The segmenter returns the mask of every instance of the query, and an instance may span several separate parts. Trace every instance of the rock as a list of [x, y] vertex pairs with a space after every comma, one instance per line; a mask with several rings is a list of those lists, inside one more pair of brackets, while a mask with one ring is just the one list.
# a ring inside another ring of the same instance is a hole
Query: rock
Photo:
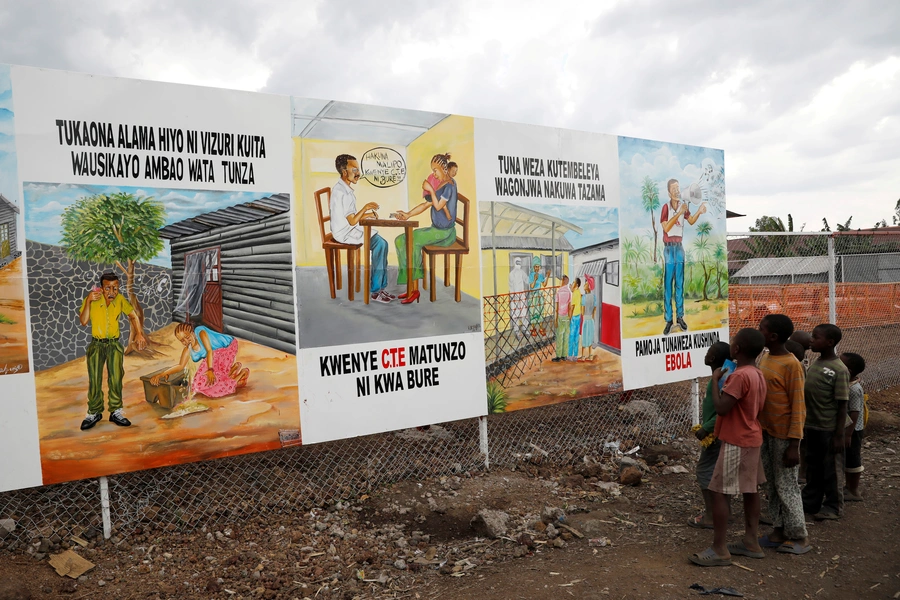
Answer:
[[668, 466], [663, 468], [662, 473], [663, 475], [674, 474], [679, 474], [688, 473], [688, 469], [681, 465], [676, 465], [672, 466]]
[[659, 407], [657, 403], [644, 400], [633, 400], [622, 406], [623, 419], [627, 422], [638, 421], [650, 424], [655, 424], [661, 420]]
[[0, 598], [6, 599], [27, 600], [31, 600], [33, 596], [24, 583], [17, 581], [3, 580], [5, 581], [0, 581]]
[[632, 466], [633, 467], [642, 468], [642, 463], [632, 457], [624, 456], [619, 461], [620, 470], [626, 467]]
[[553, 539], [559, 536], [559, 532], [553, 524], [549, 524], [546, 529], [545, 533], [548, 539]]
[[553, 540], [552, 545], [553, 547], [558, 548], [563, 548], [567, 545], [565, 541], [560, 537], [558, 537]]
[[612, 496], [617, 496], [621, 494], [620, 485], [619, 483], [611, 481], [602, 481], [594, 484], [596, 486], [601, 490]]
[[586, 479], [596, 477], [602, 477], [604, 470], [602, 463], [589, 462], [591, 463], [584, 463], [577, 468], [577, 472]]
[[659, 462], [667, 463], [674, 460], [678, 460], [684, 457], [684, 453], [676, 449], [670, 445], [655, 445], [647, 447], [642, 447], [641, 454], [648, 464], [655, 464]]
[[532, 525], [532, 529], [540, 533], [542, 533], [546, 530], [547, 526], [543, 521], [537, 521]]
[[81, 537], [87, 540], [92, 540], [98, 536], [99, 532], [97, 528], [90, 526], [84, 530]]
[[4, 539], [10, 534], [14, 532], [16, 528], [16, 522], [12, 519], [7, 518], [5, 519], [0, 519], [0, 539]]
[[40, 542], [39, 547], [38, 545], [37, 551], [40, 553], [46, 554], [50, 549], [51, 544], [49, 539], [43, 538]]
[[641, 483], [642, 474], [639, 468], [632, 466], [628, 466], [621, 470], [619, 481], [621, 485], [636, 486]]
[[542, 511], [541, 516], [542, 523], [549, 524], [556, 521], [565, 519], [565, 512], [561, 509], [550, 506], [545, 506]]
[[566, 476], [560, 478], [559, 482], [562, 487], [573, 488], [582, 488], [585, 482], [585, 477], [579, 473], [574, 475]]
[[518, 536], [517, 540], [521, 545], [525, 546], [530, 549], [532, 549], [535, 547], [535, 543], [533, 537], [527, 533], [523, 533]]
[[869, 419], [866, 425], [866, 433], [870, 432], [888, 429], [896, 429], [900, 428], [900, 418], [890, 413], [884, 411], [870, 410], [869, 413]]
[[222, 590], [222, 586], [217, 578], [212, 578], [208, 580], [205, 589], [206, 591], [212, 594], [217, 594]]
[[103, 579], [97, 581], [97, 585], [100, 587], [104, 587], [106, 584], [106, 583]]
[[393, 564], [396, 569], [401, 570], [406, 570], [407, 568], [407, 563], [402, 559], [397, 559]]
[[77, 589], [77, 585], [75, 581], [66, 577], [60, 584], [59, 589], [59, 593], [64, 594], [74, 594]]
[[510, 518], [507, 512], [483, 509], [471, 519], [470, 525], [479, 535], [483, 535], [490, 538], [495, 539], [507, 533], [507, 524]]

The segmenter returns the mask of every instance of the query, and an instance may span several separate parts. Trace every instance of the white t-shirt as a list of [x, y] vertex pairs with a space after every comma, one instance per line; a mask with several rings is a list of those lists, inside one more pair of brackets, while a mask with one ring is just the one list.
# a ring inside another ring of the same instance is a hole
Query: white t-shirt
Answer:
[[360, 244], [363, 240], [363, 226], [350, 224], [347, 217], [357, 213], [355, 193], [350, 186], [342, 180], [338, 180], [331, 190], [329, 207], [331, 230], [335, 241], [348, 244]]

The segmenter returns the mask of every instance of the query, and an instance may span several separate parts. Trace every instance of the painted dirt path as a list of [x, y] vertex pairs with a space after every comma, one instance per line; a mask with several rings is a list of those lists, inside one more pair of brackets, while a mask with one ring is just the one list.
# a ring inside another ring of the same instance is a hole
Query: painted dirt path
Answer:
[[22, 258], [20, 257], [4, 267], [0, 268], [0, 375], [11, 373], [20, 373], [29, 371], [29, 357], [27, 341], [27, 324], [24, 299], [24, 283], [22, 271]]
[[78, 428], [86, 412], [86, 393], [88, 382], [85, 359], [80, 358], [36, 374], [37, 396], [43, 476], [46, 484], [279, 448], [279, 429], [299, 429], [299, 410], [295, 356], [239, 339], [238, 361], [251, 370], [249, 384], [232, 395], [216, 399], [195, 395], [194, 399], [210, 410], [171, 419], [162, 419], [170, 410], [146, 402], [140, 377], [177, 363], [182, 347], [173, 336], [174, 324], [149, 336], [161, 356], [150, 360], [134, 356], [125, 356], [124, 410], [134, 425], [125, 429], [108, 421], [108, 414], [91, 430], [84, 432]]
[[622, 375], [620, 357], [604, 349], [594, 349], [592, 353], [593, 361], [585, 362], [572, 362], [568, 361], [554, 362], [549, 357], [530, 372], [526, 373], [521, 382], [507, 389], [508, 397], [506, 412], [547, 405], [580, 398], [584, 398], [613, 393], [621, 390]]

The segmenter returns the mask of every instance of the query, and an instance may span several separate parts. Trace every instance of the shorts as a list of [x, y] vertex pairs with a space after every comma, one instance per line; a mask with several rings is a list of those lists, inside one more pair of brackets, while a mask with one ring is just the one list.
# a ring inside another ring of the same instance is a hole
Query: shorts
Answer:
[[714, 492], [730, 495], [758, 493], [758, 486], [766, 481], [761, 463], [761, 447], [745, 448], [732, 445], [723, 441], [708, 489]]
[[718, 458], [722, 444], [721, 440], [717, 439], [709, 446], [702, 449], [700, 455], [696, 468], [696, 476], [698, 483], [703, 490], [708, 489]]
[[861, 463], [861, 455], [862, 441], [864, 434], [864, 430], [852, 431], [850, 447], [846, 449], [844, 469], [844, 473], [861, 473], [865, 470]]

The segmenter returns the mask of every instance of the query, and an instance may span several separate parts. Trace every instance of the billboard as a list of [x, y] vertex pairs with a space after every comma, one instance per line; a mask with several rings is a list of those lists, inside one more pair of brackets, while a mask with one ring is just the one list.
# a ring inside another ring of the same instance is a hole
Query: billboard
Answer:
[[0, 425], [0, 450], [13, 459], [0, 475], [0, 491], [364, 435], [545, 405], [694, 377], [702, 372], [702, 353], [712, 340], [727, 338], [727, 273], [724, 255], [724, 174], [722, 151], [431, 112], [102, 77], [14, 66], [0, 68], [0, 392], [7, 417]]

